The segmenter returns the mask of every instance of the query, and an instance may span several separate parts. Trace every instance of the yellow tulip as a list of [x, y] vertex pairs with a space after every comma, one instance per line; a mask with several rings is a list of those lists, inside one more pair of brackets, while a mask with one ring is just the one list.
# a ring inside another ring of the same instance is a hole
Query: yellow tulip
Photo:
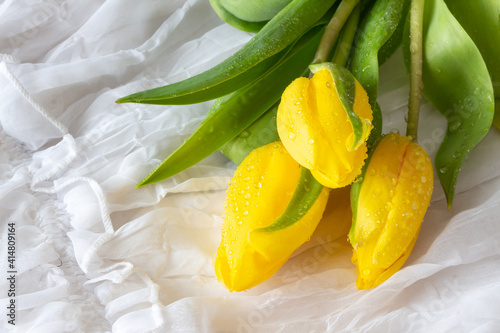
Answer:
[[328, 199], [329, 189], [323, 188], [311, 208], [295, 223], [285, 228], [270, 231], [261, 228], [268, 227], [281, 216], [290, 201], [298, 183], [300, 171], [300, 166], [289, 154], [280, 142], [275, 142], [252, 151], [238, 167], [231, 181], [227, 194], [222, 231], [222, 239], [215, 258], [215, 272], [219, 281], [225, 284], [230, 291], [242, 291], [250, 288], [266, 280], [278, 270], [298, 247], [310, 238], [322, 216]]
[[352, 260], [357, 267], [357, 289], [365, 289], [372, 288], [382, 283], [399, 270], [408, 257], [415, 243], [426, 211], [429, 205], [433, 188], [433, 170], [430, 158], [422, 147], [412, 142], [406, 137], [393, 133], [383, 137], [376, 147], [369, 160], [362, 180], [352, 186], [351, 198], [353, 210], [353, 223], [349, 235], [350, 241], [354, 249]]
[[366, 92], [357, 80], [346, 69], [330, 63], [326, 63], [311, 66], [311, 70], [315, 73], [312, 79], [304, 78], [299, 78], [295, 80], [287, 87], [282, 96], [277, 115], [277, 127], [280, 138], [286, 148], [295, 160], [300, 164], [311, 171], [316, 180], [323, 185], [332, 188], [338, 188], [351, 184], [361, 172], [367, 152], [366, 142], [372, 128], [371, 122], [373, 118], [371, 109]]

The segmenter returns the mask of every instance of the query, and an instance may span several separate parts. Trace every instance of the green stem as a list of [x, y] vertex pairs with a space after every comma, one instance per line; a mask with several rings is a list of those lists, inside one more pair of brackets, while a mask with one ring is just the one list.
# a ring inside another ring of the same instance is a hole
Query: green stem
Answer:
[[354, 7], [358, 4], [359, 0], [343, 0], [340, 4], [332, 18], [326, 27], [322, 38], [319, 45], [314, 59], [313, 64], [324, 62], [326, 62], [336, 40], [341, 30], [351, 13]]
[[340, 66], [345, 67], [347, 63], [354, 39], [358, 26], [361, 10], [361, 6], [359, 3], [353, 10], [346, 23], [340, 35], [333, 58], [332, 62]]
[[423, 18], [424, 4], [425, 0], [411, 0], [410, 17], [410, 90], [407, 129], [406, 135], [410, 137], [413, 142], [417, 142], [419, 114], [423, 86], [422, 77], [423, 41], [422, 43]]

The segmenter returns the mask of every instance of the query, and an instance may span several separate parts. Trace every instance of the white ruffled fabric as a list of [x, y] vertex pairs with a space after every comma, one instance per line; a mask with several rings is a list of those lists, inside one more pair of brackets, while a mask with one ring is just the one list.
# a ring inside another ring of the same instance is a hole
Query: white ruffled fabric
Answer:
[[[122, 0], [55, 1], [7, 0], [0, 3], [0, 213], [2, 244], [6, 244], [7, 223], [15, 222], [17, 245], [16, 328], [21, 332], [405, 332], [500, 332], [500, 224], [498, 210], [500, 203], [500, 133], [493, 129], [463, 166], [452, 211], [448, 211], [438, 182], [417, 243], [406, 265], [384, 284], [372, 290], [358, 291], [355, 286], [355, 267], [350, 263], [351, 249], [344, 240], [332, 240], [318, 234], [296, 254], [269, 280], [247, 292], [229, 293], [214, 277], [213, 260], [220, 238], [225, 191], [235, 166], [218, 153], [166, 181], [139, 189], [133, 186], [195, 130], [212, 103], [184, 106], [116, 105], [114, 100], [130, 93], [182, 80], [210, 68], [240, 48], [252, 36], [224, 24], [212, 10], [207, 0], [138, 1]], [[385, 131], [404, 130], [404, 111], [407, 105], [408, 81], [399, 55], [381, 68], [380, 103], [385, 113]], [[444, 133], [445, 122], [429, 103], [424, 103], [421, 119], [420, 143], [433, 156]], [[5, 330], [13, 329], [6, 315], [8, 281], [0, 278], [0, 323]], [[7, 247], [1, 245], [0, 264], [7, 275]]]

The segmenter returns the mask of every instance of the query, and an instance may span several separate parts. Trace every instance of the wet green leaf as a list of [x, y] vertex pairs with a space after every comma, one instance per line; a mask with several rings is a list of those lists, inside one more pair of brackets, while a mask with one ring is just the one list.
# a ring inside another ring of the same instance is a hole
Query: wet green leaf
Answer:
[[[448, 206], [452, 205], [457, 179], [460, 169], [472, 149], [484, 138], [492, 124], [494, 109], [494, 100], [493, 89], [486, 65], [478, 49], [475, 44], [449, 10], [443, 0], [429, 0], [425, 2], [423, 40], [423, 79], [424, 87], [423, 92], [426, 97], [445, 117], [448, 123], [446, 134], [435, 157], [435, 166], [437, 174], [446, 195]], [[415, 51], [415, 45], [410, 45], [409, 38], [404, 38], [403, 45], [406, 65], [409, 64], [410, 52]]]
[[140, 92], [118, 99], [116, 103], [125, 103], [130, 102], [148, 104], [193, 104], [221, 97], [243, 87], [262, 75], [273, 65], [286, 54], [285, 50], [313, 26], [320, 24], [322, 18], [337, 0], [295, 0], [281, 11], [267, 24], [246, 44], [240, 50], [218, 65], [202, 73], [183, 81], [166, 86]]

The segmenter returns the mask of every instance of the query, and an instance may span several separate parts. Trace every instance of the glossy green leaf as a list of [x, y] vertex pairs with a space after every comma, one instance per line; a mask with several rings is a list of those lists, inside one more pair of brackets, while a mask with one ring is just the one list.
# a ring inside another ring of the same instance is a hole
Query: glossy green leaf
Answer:
[[[437, 174], [446, 195], [448, 206], [452, 205], [457, 178], [461, 167], [470, 152], [483, 138], [491, 127], [494, 110], [494, 100], [493, 89], [486, 65], [477, 47], [449, 10], [443, 0], [429, 0], [425, 2], [423, 38], [423, 79], [424, 87], [423, 92], [426, 97], [445, 117], [448, 123], [446, 134], [435, 157], [435, 166]], [[407, 67], [411, 50], [414, 46], [410, 45], [408, 38], [403, 39], [403, 48]]]
[[402, 15], [401, 14], [399, 22], [397, 27], [391, 36], [384, 44], [381, 48], [378, 53], [378, 61], [380, 66], [386, 62], [396, 51], [400, 47], [402, 42], [406, 19], [407, 14], [410, 8], [411, 0], [405, 0], [401, 11]]
[[136, 93], [119, 99], [116, 103], [126, 103], [131, 102], [135, 103], [161, 105], [182, 105], [199, 103], [215, 99], [231, 93], [236, 90], [257, 79], [264, 74], [278, 62], [289, 51], [290, 47], [288, 47], [282, 51], [263, 60], [247, 70], [226, 79], [222, 80], [223, 76], [219, 76], [220, 70], [218, 65], [201, 74], [173, 84]]
[[494, 92], [496, 100], [495, 105], [495, 126], [500, 129], [500, 27], [500, 1], [496, 0], [445, 0], [446, 3], [451, 12], [463, 27], [479, 49], [489, 71], [492, 80]]
[[233, 139], [220, 148], [219, 151], [233, 162], [239, 165], [251, 151], [267, 144], [280, 140], [277, 130], [276, 119], [277, 111], [279, 103], [277, 103], [267, 111], [264, 114], [248, 127], [240, 133]]
[[362, 21], [359, 28], [360, 29], [355, 43], [355, 47], [350, 65], [351, 71], [356, 78], [365, 89], [368, 95], [370, 104], [373, 112], [373, 128], [368, 141], [369, 146], [373, 145], [377, 137], [381, 136], [382, 130], [382, 117], [380, 108], [377, 102], [379, 74], [379, 62], [378, 57], [380, 49], [385, 45], [395, 32], [404, 13], [405, 4], [405, 0], [378, 0], [374, 5]]
[[294, 0], [280, 12], [267, 24], [246, 44], [237, 52], [221, 63], [203, 73], [174, 84], [133, 94], [119, 99], [117, 103], [133, 102], [147, 104], [191, 104], [209, 100], [223, 96], [243, 87], [253, 81], [267, 70], [271, 64], [276, 63], [278, 59], [268, 60], [273, 56], [280, 58], [280, 53], [291, 45], [307, 31], [317, 24], [337, 0]]

